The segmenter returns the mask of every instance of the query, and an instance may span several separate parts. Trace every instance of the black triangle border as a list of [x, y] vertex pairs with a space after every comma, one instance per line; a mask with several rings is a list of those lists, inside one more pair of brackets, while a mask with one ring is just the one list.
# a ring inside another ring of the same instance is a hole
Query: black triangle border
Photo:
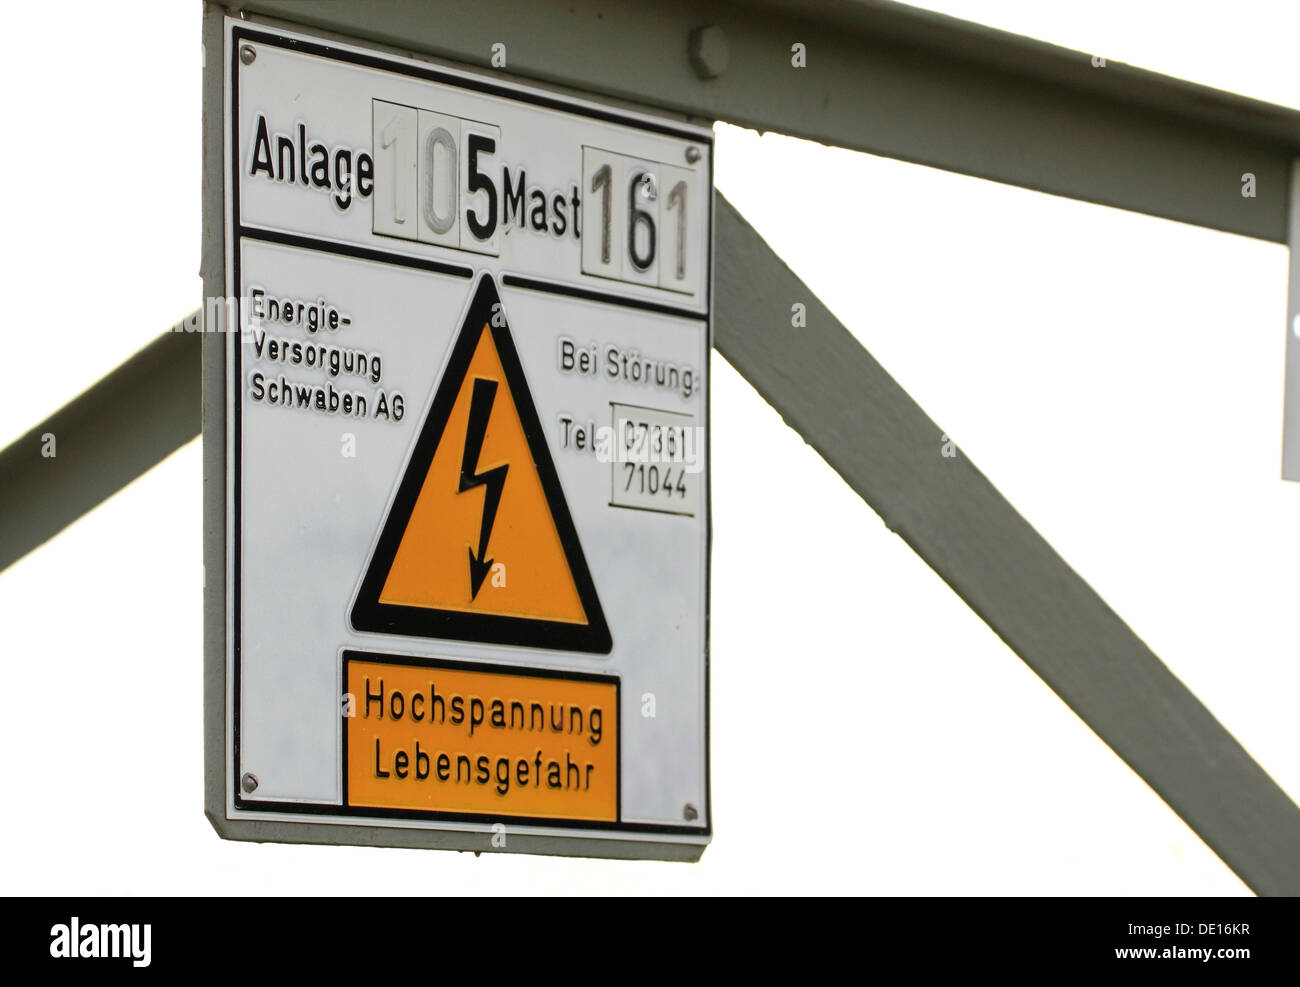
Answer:
[[[492, 275], [481, 274], [450, 356], [388, 512], [350, 612], [350, 624], [355, 631], [604, 654], [612, 651], [612, 638], [549, 449], [502, 306], [498, 326], [491, 317], [500, 297]], [[379, 597], [452, 410], [485, 324], [493, 339], [588, 622], [581, 624], [381, 603]]]

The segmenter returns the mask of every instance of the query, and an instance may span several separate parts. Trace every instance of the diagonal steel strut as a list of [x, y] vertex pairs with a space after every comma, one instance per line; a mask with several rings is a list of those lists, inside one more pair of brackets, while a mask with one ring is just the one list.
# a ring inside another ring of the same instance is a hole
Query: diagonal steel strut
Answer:
[[[200, 312], [194, 312], [43, 422], [0, 452], [0, 572], [49, 539], [200, 433]], [[52, 447], [43, 437], [53, 436]]]
[[[718, 192], [716, 202], [715, 347], [928, 565], [1258, 894], [1300, 895], [1300, 810], [1200, 702], [965, 457], [945, 458], [938, 454], [942, 432]], [[807, 327], [791, 333], [788, 314], [793, 300], [807, 304]]]

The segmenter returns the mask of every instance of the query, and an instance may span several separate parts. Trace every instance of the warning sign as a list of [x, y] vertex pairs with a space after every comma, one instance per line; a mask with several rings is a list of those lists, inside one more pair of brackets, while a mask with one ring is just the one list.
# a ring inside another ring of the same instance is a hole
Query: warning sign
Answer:
[[223, 101], [207, 107], [206, 226], [222, 248], [205, 252], [205, 294], [223, 306], [205, 339], [205, 520], [207, 573], [206, 734], [208, 816], [224, 838], [696, 860], [712, 836], [709, 751], [710, 392], [713, 132], [674, 114], [635, 111], [298, 31], [248, 16], [209, 18], [206, 93]]
[[449, 360], [386, 519], [350, 617], [355, 629], [428, 637], [456, 638], [571, 650], [609, 652], [612, 640], [531, 397], [493, 277], [483, 274], [473, 294]]
[[618, 809], [618, 682], [609, 676], [544, 674], [529, 670], [492, 668], [346, 652], [344, 677], [349, 701], [345, 709], [346, 803], [351, 806], [558, 819], [616, 822]]

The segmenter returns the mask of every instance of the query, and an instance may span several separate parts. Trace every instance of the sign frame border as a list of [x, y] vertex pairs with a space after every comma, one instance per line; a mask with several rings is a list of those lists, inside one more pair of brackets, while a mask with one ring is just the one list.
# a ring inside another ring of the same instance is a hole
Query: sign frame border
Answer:
[[[236, 496], [228, 466], [229, 390], [226, 325], [210, 320], [203, 335], [204, 751], [205, 814], [221, 838], [246, 841], [463, 850], [693, 862], [699, 859], [712, 837], [710, 666], [712, 517], [711, 448], [706, 448], [704, 623], [703, 656], [704, 826], [677, 826], [622, 822], [571, 827], [516, 821], [506, 848], [491, 847], [493, 816], [455, 822], [454, 830], [385, 825], [369, 811], [349, 818], [347, 806], [328, 806], [307, 814], [297, 803], [292, 814], [261, 800], [240, 804], [237, 735], [228, 736], [228, 640], [239, 641], [229, 603], [237, 574], [228, 567], [230, 500]], [[237, 245], [227, 241], [227, 115], [228, 69], [233, 96], [240, 40], [250, 39], [408, 75], [666, 134], [709, 146], [708, 191], [712, 197], [715, 141], [712, 132], [682, 115], [660, 110], [656, 117], [591, 94], [575, 94], [541, 86], [533, 80], [493, 82], [480, 71], [420, 53], [400, 52], [386, 46], [272, 18], [232, 17], [221, 7], [206, 4], [203, 16], [203, 233], [201, 273], [207, 300], [227, 297], [228, 255]], [[715, 208], [709, 203], [704, 322], [707, 355], [712, 353]], [[711, 436], [711, 392], [707, 389], [703, 418]], [[286, 36], [285, 32], [310, 36], [312, 42]], [[231, 810], [250, 813], [231, 817]]]

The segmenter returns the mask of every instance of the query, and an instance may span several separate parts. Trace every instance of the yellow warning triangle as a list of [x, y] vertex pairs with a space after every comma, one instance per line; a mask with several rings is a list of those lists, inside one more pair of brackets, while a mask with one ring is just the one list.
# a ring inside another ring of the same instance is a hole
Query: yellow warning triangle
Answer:
[[356, 630], [605, 653], [611, 649], [611, 638], [491, 275], [481, 276], [428, 413], [421, 427], [352, 608], [351, 623]]

